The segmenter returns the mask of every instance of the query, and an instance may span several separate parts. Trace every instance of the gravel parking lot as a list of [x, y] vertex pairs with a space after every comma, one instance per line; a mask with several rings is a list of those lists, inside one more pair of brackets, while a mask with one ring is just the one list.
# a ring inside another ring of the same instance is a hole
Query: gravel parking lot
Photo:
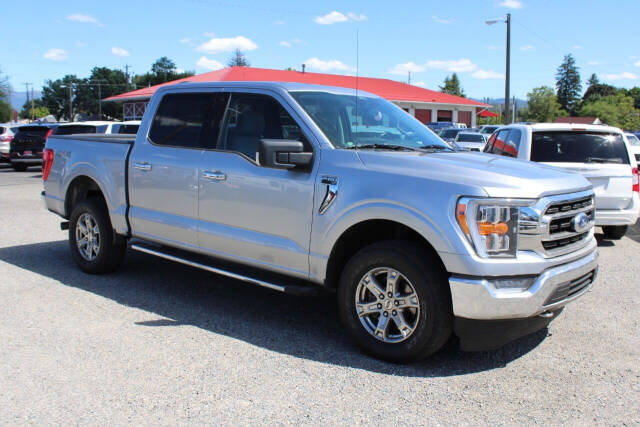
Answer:
[[43, 209], [38, 196], [42, 188], [39, 169], [20, 174], [0, 166], [0, 424], [175, 424], [179, 423], [268, 424], [458, 424], [495, 423], [640, 424], [640, 224], [619, 242], [600, 242], [600, 274], [592, 292], [567, 307], [563, 314], [545, 330], [492, 352], [464, 353], [449, 349], [420, 364], [403, 366], [384, 363], [361, 354], [341, 332], [332, 296], [298, 299], [130, 251], [122, 269], [113, 275], [95, 277], [84, 274], [73, 264], [59, 218]]

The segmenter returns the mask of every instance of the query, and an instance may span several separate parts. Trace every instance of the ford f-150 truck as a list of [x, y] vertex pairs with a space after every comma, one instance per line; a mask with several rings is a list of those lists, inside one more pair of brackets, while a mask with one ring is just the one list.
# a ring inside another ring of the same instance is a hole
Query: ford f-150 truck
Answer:
[[[368, 353], [390, 361], [408, 361], [426, 357], [457, 336], [462, 350], [490, 349], [547, 326], [569, 302], [586, 293], [596, 278], [598, 255], [593, 232], [594, 194], [590, 183], [582, 176], [551, 167], [484, 154], [457, 151], [399, 108], [376, 96], [343, 88], [276, 82], [219, 82], [172, 85], [160, 88], [153, 95], [136, 136], [50, 136], [43, 154], [44, 201], [47, 208], [65, 218], [61, 228], [68, 229], [71, 254], [81, 270], [93, 274], [116, 270], [128, 248], [280, 291], [305, 295], [323, 289], [336, 292], [339, 316], [348, 334]], [[571, 227], [559, 229], [553, 225], [569, 220]]]

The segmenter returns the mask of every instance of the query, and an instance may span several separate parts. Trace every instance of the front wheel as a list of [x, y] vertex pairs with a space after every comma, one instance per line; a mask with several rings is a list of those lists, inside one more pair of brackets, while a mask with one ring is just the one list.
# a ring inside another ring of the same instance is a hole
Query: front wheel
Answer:
[[73, 259], [83, 271], [92, 274], [100, 274], [114, 271], [122, 263], [126, 250], [126, 242], [123, 237], [115, 235], [110, 222], [108, 210], [104, 201], [98, 198], [89, 198], [81, 201], [74, 209], [70, 217], [69, 232], [69, 243]]
[[452, 332], [453, 317], [446, 275], [439, 263], [421, 246], [409, 241], [387, 241], [374, 244], [364, 248], [351, 258], [342, 272], [338, 292], [338, 309], [341, 320], [349, 335], [370, 355], [392, 362], [407, 362], [422, 359], [436, 352], [447, 342]]
[[602, 226], [603, 231], [605, 239], [612, 240], [620, 240], [626, 233], [628, 228], [627, 224], [622, 226]]

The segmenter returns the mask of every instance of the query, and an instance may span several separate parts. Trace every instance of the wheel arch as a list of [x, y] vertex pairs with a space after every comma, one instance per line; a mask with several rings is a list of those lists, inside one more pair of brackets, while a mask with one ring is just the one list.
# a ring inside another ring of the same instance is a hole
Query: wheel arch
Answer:
[[75, 206], [81, 201], [89, 197], [100, 197], [107, 205], [107, 201], [104, 192], [96, 180], [87, 175], [76, 175], [70, 182], [65, 191], [64, 204], [65, 218], [69, 218]]

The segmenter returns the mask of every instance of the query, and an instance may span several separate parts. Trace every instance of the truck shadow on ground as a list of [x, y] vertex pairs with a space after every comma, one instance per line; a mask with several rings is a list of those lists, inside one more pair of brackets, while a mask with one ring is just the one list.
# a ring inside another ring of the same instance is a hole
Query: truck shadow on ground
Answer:
[[119, 271], [111, 275], [95, 276], [82, 273], [72, 261], [66, 240], [41, 243], [0, 248], [0, 260], [58, 281], [61, 285], [73, 287], [149, 312], [148, 320], [137, 322], [141, 327], [171, 327], [177, 325], [191, 325], [214, 333], [228, 336], [273, 351], [315, 361], [400, 376], [435, 377], [460, 375], [499, 368], [524, 355], [539, 345], [548, 334], [547, 328], [509, 344], [496, 351], [470, 353], [460, 352], [453, 345], [423, 362], [409, 365], [397, 365], [383, 362], [362, 354], [343, 332], [338, 320], [334, 294], [317, 297], [298, 297], [282, 294], [133, 251], [128, 252], [125, 263]]

